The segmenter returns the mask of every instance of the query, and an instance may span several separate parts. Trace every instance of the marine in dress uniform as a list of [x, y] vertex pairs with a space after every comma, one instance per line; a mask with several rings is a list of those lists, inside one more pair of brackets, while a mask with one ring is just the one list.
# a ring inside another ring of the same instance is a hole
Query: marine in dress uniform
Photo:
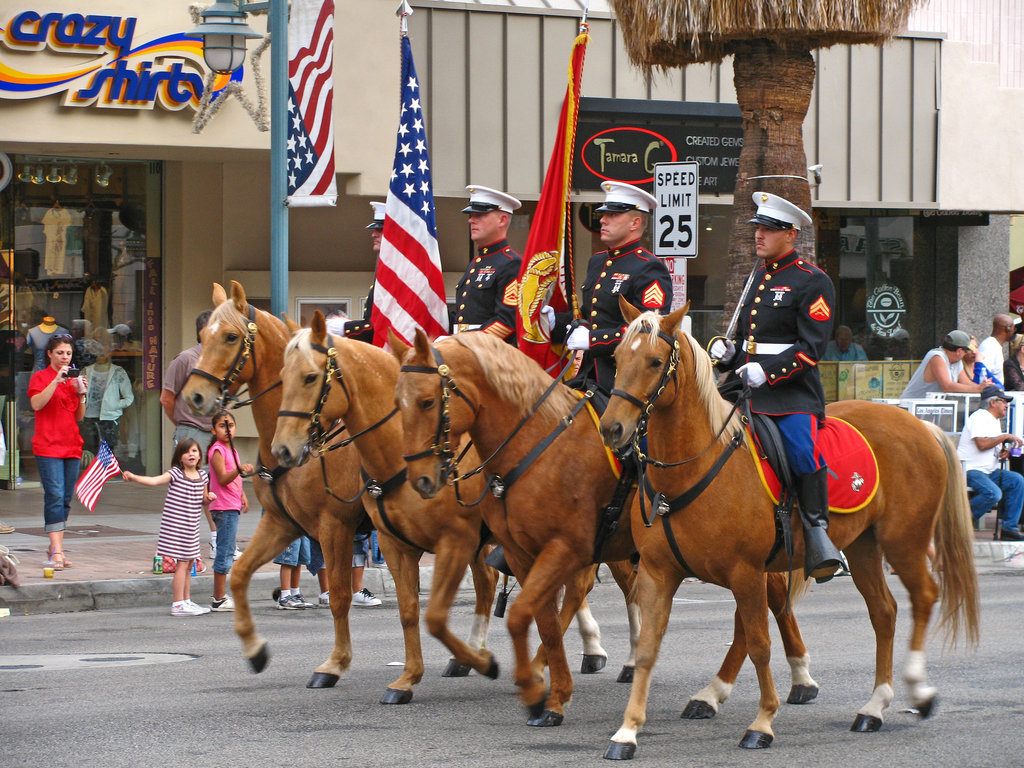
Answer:
[[518, 304], [518, 277], [522, 258], [507, 242], [507, 232], [511, 215], [522, 205], [518, 199], [499, 191], [478, 185], [471, 185], [466, 188], [470, 195], [469, 205], [461, 211], [469, 215], [470, 236], [477, 248], [477, 255], [471, 261], [456, 288], [456, 308], [453, 326], [454, 333], [477, 330], [493, 334], [515, 345], [515, 315]]
[[816, 431], [824, 418], [825, 400], [817, 365], [832, 334], [835, 293], [832, 281], [820, 268], [800, 258], [793, 246], [800, 229], [813, 223], [805, 212], [780, 196], [758, 191], [752, 196], [758, 211], [750, 222], [756, 225], [756, 251], [763, 262], [755, 271], [747, 293], [743, 296], [734, 339], [714, 341], [711, 350], [721, 369], [744, 375], [752, 389], [751, 410], [772, 417], [780, 429], [796, 482], [805, 539], [805, 572], [821, 581], [829, 579], [842, 564], [840, 554], [827, 536], [828, 522], [827, 469], [815, 446]]
[[[368, 290], [362, 318], [361, 320], [349, 320], [344, 323], [342, 334], [344, 337], [368, 343], [373, 343], [373, 329], [371, 324], [374, 284], [371, 284]], [[373, 253], [376, 258], [380, 251], [383, 226], [385, 215], [385, 202], [369, 202], [373, 213], [372, 221], [364, 228], [371, 231]], [[329, 328], [330, 332], [335, 333], [335, 331]]]
[[609, 249], [593, 255], [588, 264], [586, 279], [582, 287], [583, 325], [571, 330], [564, 325], [573, 318], [567, 312], [556, 315], [552, 330], [552, 341], [566, 344], [570, 349], [585, 350], [579, 371], [569, 385], [581, 389], [595, 388], [603, 394], [606, 402], [614, 383], [615, 373], [614, 352], [627, 325], [619, 308], [618, 297], [622, 296], [635, 306], [664, 313], [670, 308], [672, 299], [671, 279], [666, 267], [654, 254], [642, 247], [640, 240], [646, 226], [647, 215], [653, 212], [657, 203], [656, 198], [643, 190], [628, 184], [607, 181], [602, 184], [606, 196], [603, 205], [596, 210], [601, 214], [601, 240]]

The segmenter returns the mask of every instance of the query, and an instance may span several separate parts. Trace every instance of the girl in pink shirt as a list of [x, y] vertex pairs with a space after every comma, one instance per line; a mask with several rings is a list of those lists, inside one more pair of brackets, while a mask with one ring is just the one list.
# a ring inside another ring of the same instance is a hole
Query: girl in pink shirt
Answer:
[[233, 564], [239, 515], [248, 511], [248, 501], [243, 489], [242, 474], [252, 474], [254, 467], [250, 464], [241, 464], [232, 444], [236, 424], [231, 412], [221, 410], [212, 419], [213, 438], [207, 451], [207, 459], [210, 470], [210, 490], [217, 495], [210, 505], [210, 511], [216, 524], [217, 544], [214, 565], [214, 592], [211, 604], [211, 611], [233, 611], [235, 602], [226, 594], [226, 576]]

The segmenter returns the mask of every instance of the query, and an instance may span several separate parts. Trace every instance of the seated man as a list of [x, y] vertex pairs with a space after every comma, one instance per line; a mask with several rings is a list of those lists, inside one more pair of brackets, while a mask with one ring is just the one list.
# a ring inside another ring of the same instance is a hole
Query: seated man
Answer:
[[1010, 399], [999, 387], [990, 384], [981, 392], [981, 406], [968, 417], [961, 435], [957, 452], [965, 467], [968, 486], [976, 491], [970, 502], [972, 517], [978, 519], [1005, 497], [1000, 540], [1023, 541], [1024, 539], [1018, 528], [1024, 496], [1024, 477], [1015, 472], [998, 468], [999, 461], [1008, 455], [1002, 444], [1008, 441], [1017, 446], [1024, 444], [1024, 439], [1001, 430], [1000, 419], [1005, 417]]
[[847, 325], [841, 325], [836, 329], [835, 340], [829, 341], [821, 359], [825, 361], [867, 361], [867, 355], [861, 345], [853, 341], [853, 332]]

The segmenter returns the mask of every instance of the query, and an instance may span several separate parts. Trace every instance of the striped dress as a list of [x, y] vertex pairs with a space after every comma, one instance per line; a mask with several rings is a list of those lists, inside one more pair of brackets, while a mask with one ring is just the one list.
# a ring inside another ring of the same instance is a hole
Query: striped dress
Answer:
[[208, 479], [207, 471], [199, 469], [199, 478], [192, 480], [186, 478], [181, 468], [173, 467], [168, 471], [171, 477], [165, 501], [159, 533], [157, 554], [177, 560], [193, 560], [200, 557], [200, 522], [203, 512], [203, 498]]

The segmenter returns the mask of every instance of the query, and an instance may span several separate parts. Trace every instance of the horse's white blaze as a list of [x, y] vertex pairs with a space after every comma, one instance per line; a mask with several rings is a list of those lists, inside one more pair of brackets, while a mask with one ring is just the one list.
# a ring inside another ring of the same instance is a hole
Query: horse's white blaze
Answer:
[[633, 342], [629, 349], [632, 351], [636, 351], [639, 347], [641, 343], [642, 339], [638, 336]]
[[212, 333], [216, 333], [219, 329], [219, 320], [214, 322], [208, 326], [211, 332]]
[[818, 687], [817, 683], [813, 679], [809, 673], [809, 668], [810, 656], [807, 652], [803, 657], [786, 657], [791, 668], [792, 680], [792, 685], [802, 685]]
[[467, 643], [472, 649], [481, 649], [485, 647], [489, 624], [489, 617], [486, 615], [475, 614], [470, 634]]
[[637, 744], [637, 730], [630, 728], [622, 727], [612, 736], [611, 741], [619, 743], [629, 743], [635, 745]]
[[595, 655], [607, 658], [607, 653], [600, 644], [600, 629], [590, 610], [589, 605], [585, 603], [576, 614], [579, 632], [583, 641], [583, 651], [585, 655]]
[[635, 666], [635, 657], [642, 623], [640, 609], [638, 604], [635, 603], [627, 605], [627, 613], [630, 629], [630, 654], [625, 666]]
[[718, 711], [718, 704], [726, 701], [731, 693], [734, 686], [723, 681], [716, 675], [708, 686], [707, 686], [692, 697], [692, 699], [702, 701], [710, 705], [717, 714]]
[[924, 651], [909, 651], [905, 666], [903, 677], [908, 689], [912, 703], [916, 706], [933, 698], [937, 690], [926, 683], [926, 656]]
[[404, 395], [400, 397], [400, 406], [402, 409], [406, 409], [410, 407], [409, 404], [409, 399]]
[[880, 720], [883, 719], [884, 710], [888, 708], [894, 698], [894, 692], [892, 688], [889, 684], [885, 683], [876, 687], [869, 702], [860, 710], [860, 714], [876, 717]]

